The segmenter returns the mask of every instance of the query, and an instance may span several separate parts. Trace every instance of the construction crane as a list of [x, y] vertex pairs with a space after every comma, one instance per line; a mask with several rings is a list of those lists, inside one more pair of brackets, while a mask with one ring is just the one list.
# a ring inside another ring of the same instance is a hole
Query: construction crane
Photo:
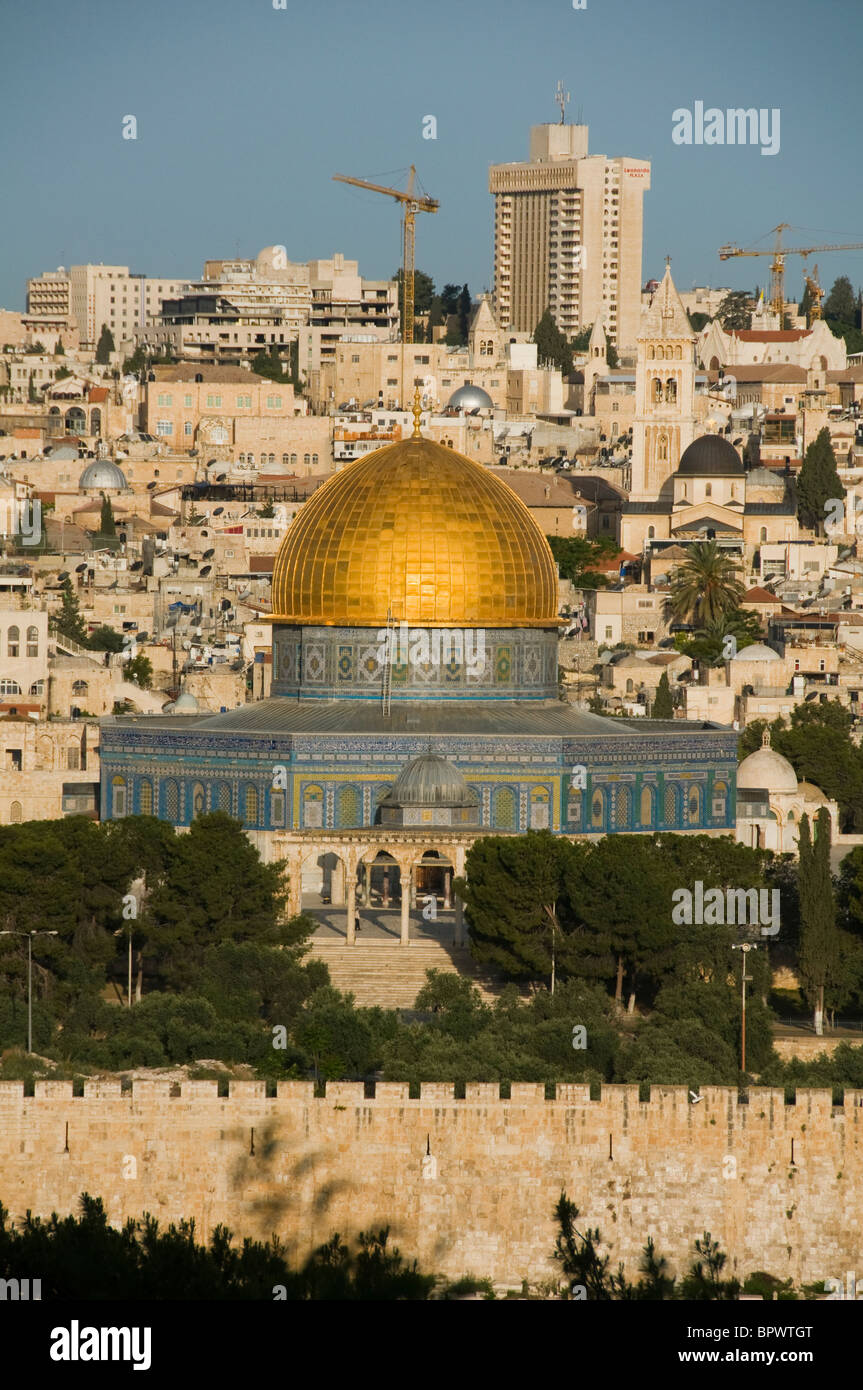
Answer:
[[414, 340], [414, 287], [415, 265], [415, 217], [418, 212], [436, 213], [440, 206], [439, 201], [427, 195], [417, 197], [414, 193], [415, 167], [411, 164], [409, 174], [407, 190], [403, 191], [347, 176], [333, 175], [335, 180], [391, 197], [403, 206], [403, 295], [402, 342], [412, 344]]
[[844, 244], [821, 244], [804, 247], [789, 248], [782, 245], [782, 233], [792, 225], [781, 223], [772, 230], [776, 236], [773, 250], [759, 249], [742, 249], [734, 244], [726, 244], [719, 248], [719, 259], [724, 260], [734, 257], [750, 257], [771, 255], [773, 259], [770, 266], [771, 278], [770, 306], [773, 313], [779, 316], [781, 326], [785, 309], [784, 279], [785, 259], [787, 255], [801, 255], [805, 257], [815, 252], [863, 249], [863, 242]]

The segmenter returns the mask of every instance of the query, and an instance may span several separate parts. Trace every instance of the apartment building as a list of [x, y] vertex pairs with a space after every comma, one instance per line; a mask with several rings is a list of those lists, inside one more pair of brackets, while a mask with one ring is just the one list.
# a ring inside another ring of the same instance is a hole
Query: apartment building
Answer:
[[127, 266], [88, 264], [59, 269], [28, 280], [27, 297], [28, 322], [35, 326], [42, 320], [46, 334], [53, 325], [61, 337], [65, 325], [75, 325], [80, 349], [95, 350], [103, 325], [109, 326], [117, 345], [134, 337], [135, 331], [161, 310], [162, 299], [180, 294], [188, 282], [175, 279], [149, 278], [141, 274], [132, 274]]
[[622, 349], [635, 347], [641, 303], [643, 193], [650, 188], [650, 163], [644, 160], [588, 154], [588, 126], [560, 124], [531, 127], [529, 161], [490, 166], [489, 189], [495, 199], [494, 264], [495, 306], [498, 322], [505, 329], [531, 333], [549, 306], [560, 329], [571, 339], [601, 317], [609, 340]]

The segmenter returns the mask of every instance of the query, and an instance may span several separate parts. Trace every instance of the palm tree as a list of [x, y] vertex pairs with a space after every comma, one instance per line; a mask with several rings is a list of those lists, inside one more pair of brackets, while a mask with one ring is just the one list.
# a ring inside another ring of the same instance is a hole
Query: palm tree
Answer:
[[745, 591], [738, 577], [739, 570], [735, 561], [720, 550], [715, 540], [691, 544], [686, 559], [675, 569], [671, 582], [670, 608], [677, 621], [695, 622], [699, 627], [714, 622], [727, 612], [738, 607]]

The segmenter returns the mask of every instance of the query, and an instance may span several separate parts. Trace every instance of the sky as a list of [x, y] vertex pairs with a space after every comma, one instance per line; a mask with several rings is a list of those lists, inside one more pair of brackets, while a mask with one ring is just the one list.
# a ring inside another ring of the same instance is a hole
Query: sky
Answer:
[[[421, 188], [440, 200], [440, 212], [418, 217], [416, 264], [437, 282], [467, 282], [474, 293], [492, 286], [493, 225], [488, 165], [527, 158], [530, 125], [559, 119], [553, 96], [559, 80], [571, 95], [566, 118], [590, 126], [590, 152], [651, 160], [653, 177], [645, 201], [643, 279], [661, 275], [668, 253], [678, 287], [768, 285], [769, 257], [719, 262], [721, 243], [770, 248], [772, 227], [788, 222], [787, 245], [863, 241], [863, 190], [854, 112], [863, 48], [863, 4], [854, 0], [586, 0], [580, 10], [569, 0], [284, 0], [284, 10], [267, 0], [0, 0], [3, 51], [3, 154], [0, 179], [0, 307], [24, 309], [27, 276], [84, 262], [117, 263], [152, 276], [199, 278], [206, 259], [255, 255], [264, 245], [284, 245], [291, 261], [344, 253], [369, 278], [390, 277], [400, 264], [400, 217], [395, 201], [331, 181], [336, 172], [402, 187], [414, 162]], [[673, 112], [703, 106], [780, 109], [780, 151], [764, 156], [760, 146], [675, 144]], [[840, 273], [863, 285], [863, 251], [813, 255], [827, 288]], [[802, 293], [801, 258], [791, 257], [786, 289]], [[124, 116], [137, 119], [137, 139], [123, 139]], [[424, 117], [436, 117], [437, 139], [423, 139]]]

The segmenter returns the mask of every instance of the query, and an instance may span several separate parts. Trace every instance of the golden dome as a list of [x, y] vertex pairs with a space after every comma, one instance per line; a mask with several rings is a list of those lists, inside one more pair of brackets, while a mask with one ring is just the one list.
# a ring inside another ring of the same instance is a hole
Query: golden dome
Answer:
[[557, 624], [557, 573], [550, 546], [525, 505], [507, 485], [478, 464], [449, 448], [419, 436], [386, 446], [351, 463], [314, 493], [288, 529], [275, 561], [272, 584], [273, 620], [299, 624], [384, 627], [389, 608], [395, 621], [422, 626], [504, 627], [548, 627]]

